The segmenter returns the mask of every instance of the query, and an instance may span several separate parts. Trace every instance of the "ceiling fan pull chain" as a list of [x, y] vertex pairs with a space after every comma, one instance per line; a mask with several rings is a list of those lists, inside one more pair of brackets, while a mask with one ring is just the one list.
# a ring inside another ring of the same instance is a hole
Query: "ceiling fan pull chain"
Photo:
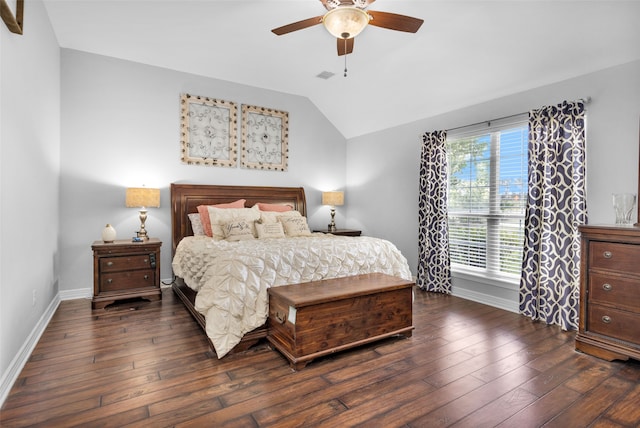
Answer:
[[344, 38], [345, 50], [344, 58], [345, 64], [344, 73], [344, 77], [347, 77], [347, 40], [348, 39]]

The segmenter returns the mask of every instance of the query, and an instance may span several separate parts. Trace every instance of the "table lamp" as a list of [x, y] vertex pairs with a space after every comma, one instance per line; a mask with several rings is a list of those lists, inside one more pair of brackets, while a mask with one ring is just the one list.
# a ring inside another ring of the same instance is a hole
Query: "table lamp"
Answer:
[[147, 217], [147, 207], [160, 207], [160, 190], [157, 189], [141, 187], [142, 188], [126, 188], [126, 207], [135, 207], [140, 208], [139, 213], [139, 217], [141, 224], [140, 229], [137, 233], [137, 237], [147, 241], [148, 235], [145, 228], [145, 224]]
[[336, 232], [335, 217], [335, 207], [340, 206], [344, 204], [344, 192], [340, 191], [331, 191], [329, 192], [322, 192], [322, 204], [331, 206], [331, 222], [328, 226], [328, 230], [331, 232]]

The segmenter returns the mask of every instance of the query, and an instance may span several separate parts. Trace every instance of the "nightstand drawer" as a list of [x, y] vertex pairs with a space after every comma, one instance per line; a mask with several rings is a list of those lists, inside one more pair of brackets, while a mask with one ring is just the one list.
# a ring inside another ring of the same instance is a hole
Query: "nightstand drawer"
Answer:
[[589, 256], [590, 254], [589, 267], [592, 269], [603, 269], [627, 273], [631, 273], [640, 275], [640, 245], [635, 245], [619, 243], [599, 242], [591, 242]]
[[126, 270], [145, 269], [150, 269], [155, 267], [155, 254], [151, 253], [152, 254], [137, 255], [113, 257], [104, 257], [100, 259], [100, 268], [101, 272], [110, 272]]
[[612, 305], [638, 313], [640, 306], [640, 280], [626, 277], [621, 277], [596, 273], [591, 272], [589, 276], [589, 301], [595, 303]]
[[132, 289], [148, 287], [154, 287], [156, 283], [155, 278], [154, 270], [137, 270], [139, 271], [116, 272], [102, 275], [100, 279], [100, 291], [105, 292], [116, 291]]
[[637, 327], [640, 322], [640, 314], [617, 310], [599, 305], [591, 304], [588, 309], [588, 323], [587, 330], [596, 333], [636, 344], [640, 343], [640, 331]]

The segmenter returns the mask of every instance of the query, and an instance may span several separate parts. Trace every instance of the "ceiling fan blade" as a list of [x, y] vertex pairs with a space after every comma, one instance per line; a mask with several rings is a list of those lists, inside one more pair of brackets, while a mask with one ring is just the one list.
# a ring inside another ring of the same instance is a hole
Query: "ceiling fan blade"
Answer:
[[310, 27], [321, 23], [323, 16], [315, 17], [296, 22], [276, 28], [271, 30], [274, 34], [279, 35], [283, 35], [292, 32]]
[[388, 29], [412, 33], [416, 33], [424, 21], [424, 20], [408, 16], [386, 12], [372, 11], [368, 11], [368, 13], [372, 18], [369, 22], [370, 25]]
[[345, 39], [339, 38], [337, 38], [337, 48], [338, 56], [347, 55], [345, 54], [350, 54], [353, 52], [354, 42], [354, 38], [352, 38], [346, 39], [346, 43], [345, 44]]

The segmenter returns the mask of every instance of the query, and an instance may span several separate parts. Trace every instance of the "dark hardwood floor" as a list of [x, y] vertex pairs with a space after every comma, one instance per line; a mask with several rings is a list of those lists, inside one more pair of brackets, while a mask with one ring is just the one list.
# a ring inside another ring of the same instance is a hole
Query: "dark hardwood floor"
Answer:
[[450, 296], [416, 291], [414, 310], [415, 333], [411, 339], [394, 338], [316, 360], [302, 370], [294, 373], [281, 355], [263, 343], [242, 354], [212, 359], [203, 333], [170, 289], [165, 289], [162, 302], [131, 302], [92, 312], [89, 299], [62, 302], [0, 411], [1, 427], [43, 426], [52, 427], [164, 427], [299, 427], [303, 426], [426, 427], [444, 426], [467, 427], [636, 427], [640, 425], [640, 362], [608, 362], [574, 351], [574, 335], [508, 312]]

